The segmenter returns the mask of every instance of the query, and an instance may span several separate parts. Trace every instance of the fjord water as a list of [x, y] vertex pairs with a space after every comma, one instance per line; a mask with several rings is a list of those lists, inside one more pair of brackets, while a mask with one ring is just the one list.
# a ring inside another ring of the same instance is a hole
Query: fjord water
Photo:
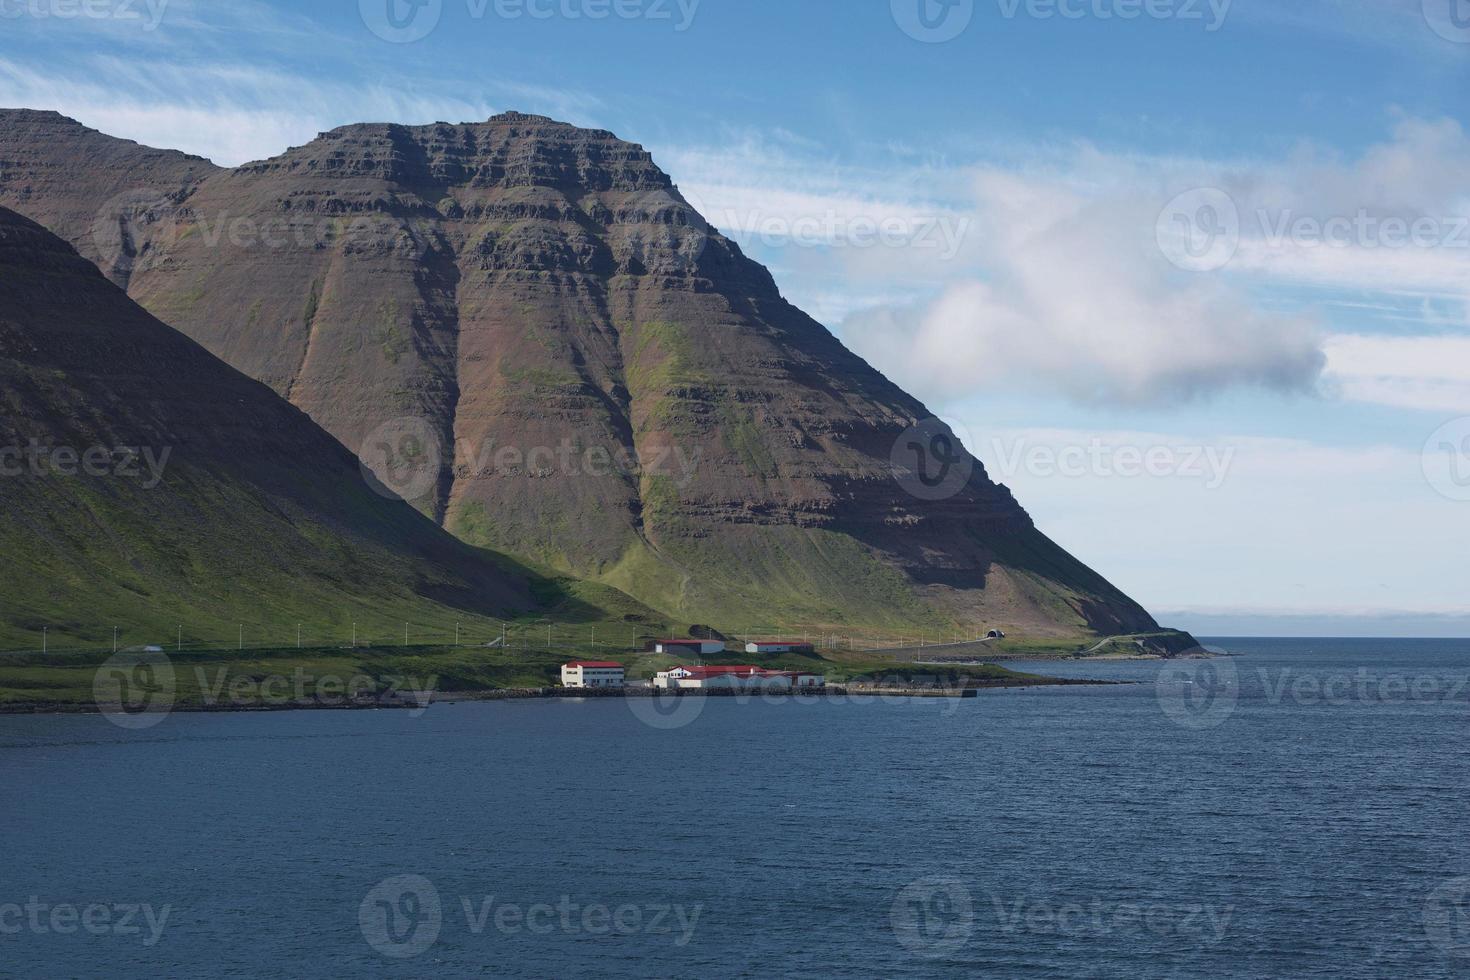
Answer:
[[[126, 731], [97, 716], [0, 716], [4, 834], [0, 852], [0, 974], [19, 976], [822, 976], [1464, 976], [1470, 973], [1470, 690], [1470, 643], [1451, 641], [1219, 641], [1236, 656], [1191, 665], [1144, 662], [1032, 665], [1036, 671], [1137, 683], [984, 693], [978, 700], [699, 701], [673, 715], [638, 713], [625, 701], [441, 705], [429, 710], [172, 715], [148, 730]], [[91, 931], [55, 908], [92, 911]]]

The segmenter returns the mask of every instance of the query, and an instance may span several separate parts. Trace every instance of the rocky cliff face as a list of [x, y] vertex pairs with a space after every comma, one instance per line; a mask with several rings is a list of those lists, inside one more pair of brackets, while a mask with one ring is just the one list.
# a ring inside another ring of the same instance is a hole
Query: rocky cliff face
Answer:
[[231, 169], [109, 138], [53, 114], [0, 112], [0, 200], [54, 227], [154, 314], [290, 400], [368, 461], [419, 508], [467, 541], [506, 550], [544, 566], [604, 581], [687, 620], [725, 623], [993, 626], [1050, 633], [1147, 631], [1156, 625], [1142, 609], [1042, 535], [1006, 489], [995, 484], [928, 411], [782, 298], [769, 273], [702, 220], [642, 148], [605, 133], [512, 113], [471, 125], [349, 125], [269, 160]]
[[236, 638], [236, 623], [277, 624], [276, 643], [286, 639], [285, 624], [304, 623], [319, 638], [328, 627], [345, 640], [350, 621], [400, 631], [404, 620], [492, 617], [536, 607], [526, 578], [504, 568], [496, 557], [466, 546], [402, 503], [369, 487], [354, 456], [298, 410], [145, 312], [59, 238], [15, 213], [0, 207], [0, 498], [5, 506], [0, 528], [0, 643], [38, 647], [43, 625], [57, 638], [107, 640], [113, 624], [124, 627], [131, 642], [160, 642], [183, 624], [190, 637]]

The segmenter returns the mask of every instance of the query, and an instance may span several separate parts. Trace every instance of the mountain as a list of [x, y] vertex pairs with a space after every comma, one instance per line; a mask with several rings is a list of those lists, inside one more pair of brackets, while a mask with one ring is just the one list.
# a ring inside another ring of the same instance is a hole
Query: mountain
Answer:
[[246, 640], [259, 645], [266, 623], [277, 629], [270, 642], [286, 642], [299, 621], [310, 638], [347, 642], [354, 620], [363, 638], [401, 635], [403, 622], [476, 623], [537, 608], [531, 578], [504, 560], [458, 541], [383, 488], [372, 486], [353, 455], [300, 411], [144, 311], [64, 242], [27, 218], [0, 207], [0, 497], [5, 503], [0, 539], [0, 645], [39, 646], [43, 626], [57, 640], [108, 642], [115, 624], [129, 643], [172, 641], [180, 624], [191, 641], [237, 642], [239, 623], [251, 624]]
[[605, 133], [511, 112], [476, 124], [347, 125], [271, 159], [230, 169], [106, 136], [51, 112], [0, 111], [0, 200], [64, 235], [149, 311], [286, 398], [363, 457], [414, 505], [466, 542], [505, 551], [538, 567], [609, 583], [674, 616], [731, 627], [811, 625], [969, 629], [996, 627], [1049, 637], [1153, 631], [1158, 626], [1141, 607], [1042, 534], [1014, 500], [927, 410], [782, 297], [770, 274], [700, 217], [642, 148]]

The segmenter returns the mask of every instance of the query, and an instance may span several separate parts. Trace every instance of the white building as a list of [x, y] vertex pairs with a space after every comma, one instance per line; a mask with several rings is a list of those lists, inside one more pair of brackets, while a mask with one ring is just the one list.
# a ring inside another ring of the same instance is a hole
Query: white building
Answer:
[[698, 666], [678, 667], [656, 674], [654, 681], [654, 687], [666, 689], [696, 689], [774, 690], [778, 691], [825, 687], [824, 675], [797, 671], [777, 671], [748, 666]]
[[656, 640], [655, 645], [655, 652], [664, 654], [714, 655], [725, 651], [725, 641], [718, 640], [696, 639], [674, 639]]
[[619, 663], [609, 662], [578, 661], [564, 664], [561, 669], [562, 686], [568, 688], [620, 688], [625, 686], [625, 666]]
[[811, 653], [815, 650], [814, 645], [808, 642], [800, 640], [786, 640], [768, 640], [748, 642], [745, 647], [745, 652], [749, 654]]

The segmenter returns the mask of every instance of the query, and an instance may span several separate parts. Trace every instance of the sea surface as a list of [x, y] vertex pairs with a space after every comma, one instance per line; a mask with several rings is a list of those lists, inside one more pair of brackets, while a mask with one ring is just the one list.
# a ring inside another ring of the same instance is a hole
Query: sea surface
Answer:
[[1022, 665], [1049, 674], [1133, 682], [1111, 686], [991, 691], [974, 700], [684, 700], [670, 713], [649, 702], [473, 703], [406, 711], [304, 711], [261, 714], [172, 714], [147, 729], [124, 729], [99, 716], [0, 716], [0, 975], [17, 977], [586, 976], [635, 977], [1470, 977], [1470, 643], [1446, 641], [1219, 640], [1232, 656], [1206, 661]]

